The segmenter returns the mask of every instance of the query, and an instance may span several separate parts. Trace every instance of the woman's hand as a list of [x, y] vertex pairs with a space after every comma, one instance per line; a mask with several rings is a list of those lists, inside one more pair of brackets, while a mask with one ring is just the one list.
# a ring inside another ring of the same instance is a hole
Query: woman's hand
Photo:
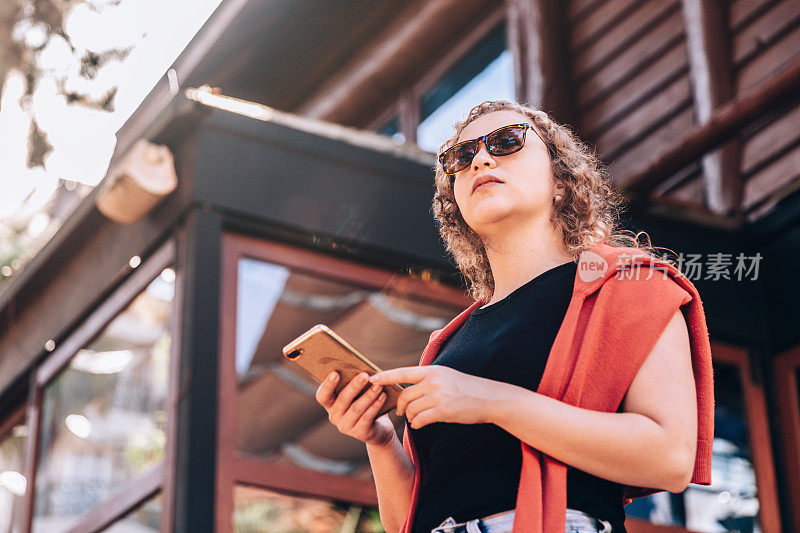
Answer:
[[468, 424], [489, 423], [489, 403], [499, 397], [500, 388], [507, 384], [467, 374], [443, 365], [425, 365], [427, 366], [404, 367], [379, 372], [370, 377], [371, 383], [380, 385], [410, 383], [399, 396], [397, 404], [397, 413], [400, 417], [405, 413], [412, 428], [417, 429], [434, 422], [442, 422]]
[[350, 436], [368, 444], [381, 446], [389, 443], [392, 437], [396, 436], [394, 427], [387, 413], [379, 418], [375, 418], [386, 398], [386, 393], [381, 392], [383, 387], [379, 385], [373, 386], [357, 399], [353, 400], [364, 387], [370, 385], [367, 374], [362, 372], [350, 381], [342, 390], [337, 397], [332, 396], [339, 378], [338, 372], [333, 371], [319, 386], [316, 393], [316, 399], [328, 412], [330, 422], [334, 424], [342, 434]]

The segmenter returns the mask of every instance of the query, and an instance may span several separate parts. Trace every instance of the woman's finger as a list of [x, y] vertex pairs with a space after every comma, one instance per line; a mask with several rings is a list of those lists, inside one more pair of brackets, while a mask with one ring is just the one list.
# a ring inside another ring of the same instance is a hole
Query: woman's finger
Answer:
[[381, 391], [382, 386], [378, 385], [373, 385], [356, 400], [352, 402], [350, 406], [343, 414], [340, 420], [340, 424], [345, 427], [350, 427], [354, 426], [362, 415], [372, 403]]
[[438, 408], [434, 407], [432, 408], [428, 408], [423, 410], [409, 419], [409, 425], [414, 429], [418, 429], [426, 425], [437, 421], [439, 415]]
[[429, 394], [430, 395], [424, 395], [408, 403], [406, 407], [405, 414], [406, 418], [411, 422], [422, 412], [428, 409], [434, 408], [438, 405], [435, 397]]
[[385, 402], [387, 395], [385, 392], [381, 392], [379, 396], [373, 400], [354, 425], [354, 430], [364, 433], [367, 433], [373, 424], [377, 414]]
[[399, 395], [397, 401], [396, 412], [398, 416], [403, 416], [407, 411], [408, 404], [424, 396], [429, 391], [429, 387], [424, 383], [419, 383], [405, 388]]
[[363, 372], [354, 377], [340, 392], [329, 411], [330, 417], [341, 417], [350, 406], [356, 396], [368, 383], [367, 374]]
[[328, 410], [332, 406], [335, 400], [333, 393], [339, 378], [338, 372], [332, 371], [318, 387], [315, 396], [317, 402]]

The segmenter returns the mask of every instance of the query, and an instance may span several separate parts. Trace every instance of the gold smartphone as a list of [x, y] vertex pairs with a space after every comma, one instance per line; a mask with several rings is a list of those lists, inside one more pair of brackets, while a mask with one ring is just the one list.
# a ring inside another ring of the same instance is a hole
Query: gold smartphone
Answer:
[[[310, 329], [282, 348], [284, 356], [298, 365], [320, 383], [333, 371], [338, 371], [340, 378], [333, 393], [337, 396], [346, 385], [357, 375], [362, 372], [372, 375], [382, 370], [353, 347], [324, 324], [318, 324]], [[387, 396], [376, 418], [396, 408], [396, 402], [403, 388], [400, 384], [383, 385], [383, 390]], [[367, 383], [357, 397], [371, 384]]]

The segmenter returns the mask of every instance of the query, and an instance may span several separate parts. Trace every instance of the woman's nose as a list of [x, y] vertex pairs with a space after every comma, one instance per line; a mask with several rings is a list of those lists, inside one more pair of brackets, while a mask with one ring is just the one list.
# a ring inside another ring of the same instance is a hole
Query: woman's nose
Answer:
[[484, 142], [480, 142], [479, 149], [473, 160], [472, 165], [475, 171], [479, 170], [482, 166], [486, 165], [492, 168], [495, 166], [495, 161], [492, 155], [488, 151]]

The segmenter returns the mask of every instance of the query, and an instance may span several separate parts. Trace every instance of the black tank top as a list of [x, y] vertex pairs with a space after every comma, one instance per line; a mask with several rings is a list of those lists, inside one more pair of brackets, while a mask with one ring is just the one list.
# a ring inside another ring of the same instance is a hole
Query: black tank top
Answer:
[[[444, 365], [472, 375], [509, 383], [535, 391], [539, 385], [549, 353], [570, 302], [577, 264], [569, 262], [547, 270], [523, 285], [501, 300], [486, 307], [474, 309], [468, 318], [444, 343], [432, 364]], [[428, 533], [451, 515], [460, 523], [515, 508], [522, 461], [521, 446], [518, 438], [493, 424], [432, 423], [418, 429], [409, 428], [419, 455], [427, 458], [428, 476], [422, 485], [412, 533]], [[567, 477], [567, 506], [611, 522], [614, 532], [625, 531], [621, 485], [568, 466]]]

